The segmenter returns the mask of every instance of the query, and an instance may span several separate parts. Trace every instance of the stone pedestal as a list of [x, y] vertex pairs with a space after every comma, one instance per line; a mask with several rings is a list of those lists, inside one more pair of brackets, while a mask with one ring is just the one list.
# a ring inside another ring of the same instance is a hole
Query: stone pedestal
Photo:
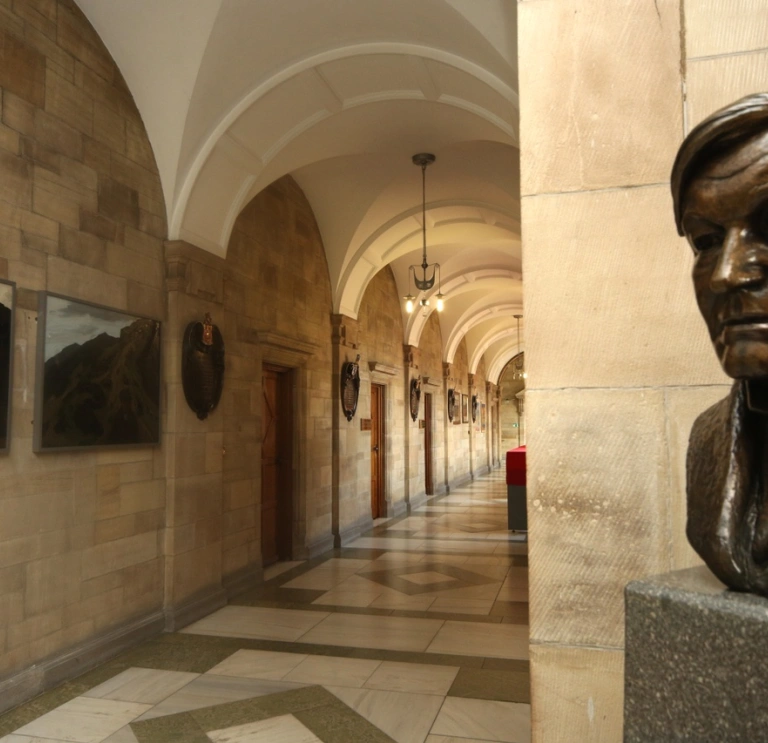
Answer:
[[694, 743], [736, 743], [768, 741], [768, 599], [729, 591], [705, 568], [698, 567], [631, 583], [626, 588], [626, 643], [624, 743], [667, 743], [683, 741]]

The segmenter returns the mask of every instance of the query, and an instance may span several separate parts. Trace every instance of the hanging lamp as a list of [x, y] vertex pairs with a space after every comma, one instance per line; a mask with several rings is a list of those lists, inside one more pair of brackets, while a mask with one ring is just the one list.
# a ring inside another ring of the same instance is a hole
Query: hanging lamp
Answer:
[[[440, 263], [429, 264], [427, 258], [426, 223], [426, 190], [425, 186], [427, 166], [436, 161], [435, 155], [430, 153], [420, 153], [412, 156], [412, 162], [422, 169], [422, 217], [423, 259], [421, 265], [413, 265], [409, 266], [408, 294], [404, 297], [406, 310], [409, 314], [413, 312], [417, 297], [411, 289], [411, 278], [413, 282], [413, 287], [416, 293], [428, 291], [434, 286], [436, 278], [438, 282], [438, 292], [436, 296], [436, 308], [438, 312], [442, 312], [444, 305], [444, 297], [441, 292], [440, 273]], [[427, 297], [423, 296], [419, 300], [418, 305], [426, 310], [431, 303]], [[421, 279], [416, 273], [421, 270]], [[427, 276], [430, 268], [432, 274]]]

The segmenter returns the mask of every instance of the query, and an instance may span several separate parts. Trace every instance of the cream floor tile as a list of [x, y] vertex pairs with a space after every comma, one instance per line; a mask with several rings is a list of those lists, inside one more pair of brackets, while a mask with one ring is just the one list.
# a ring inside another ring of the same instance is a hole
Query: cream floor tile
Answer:
[[295, 641], [309, 629], [322, 621], [329, 614], [322, 612], [238, 606], [227, 606], [180, 631], [184, 633], [290, 641]]
[[451, 541], [443, 539], [429, 541], [429, 548], [437, 551], [452, 552], [450, 551], [461, 552], [471, 552], [479, 554], [490, 554], [494, 552], [495, 548], [494, 544], [479, 540], [472, 542], [468, 540], [459, 540]]
[[502, 742], [507, 743], [530, 743], [531, 734], [530, 723], [530, 705], [505, 702], [470, 699], [454, 697], [447, 697], [431, 730], [432, 734]]
[[15, 731], [17, 734], [80, 743], [99, 743], [138, 717], [151, 707], [149, 705], [81, 697], [77, 697]]
[[512, 564], [512, 558], [493, 555], [480, 555], [478, 556], [468, 557], [466, 563], [467, 568], [471, 570], [482, 565], [489, 565], [493, 567], [502, 567], [509, 568]]
[[447, 620], [425, 652], [519, 659], [528, 659], [528, 629], [526, 625], [476, 623]]
[[451, 555], [427, 554], [420, 557], [420, 562], [432, 562], [457, 566], [462, 566], [466, 564], [469, 558], [467, 556], [459, 555]]
[[105, 740], [103, 743], [138, 743], [138, 740], [129, 726], [122, 728]]
[[479, 599], [441, 598], [437, 598], [433, 604], [429, 607], [428, 611], [451, 613], [458, 613], [482, 615], [489, 615], [495, 600]]
[[89, 690], [82, 696], [155, 705], [198, 677], [199, 674], [138, 668], [131, 668], [119, 674], [108, 681]]
[[270, 580], [288, 571], [297, 566], [301, 565], [306, 561], [286, 561], [282, 562], [279, 562], [272, 565], [265, 569], [263, 575], [263, 579], [266, 581]]
[[260, 721], [208, 732], [207, 736], [215, 743], [321, 743], [323, 742], [292, 715], [284, 715]]
[[481, 585], [456, 588], [444, 588], [429, 593], [436, 598], [475, 599], [493, 600], [497, 598], [500, 590], [500, 583], [496, 582]]
[[419, 553], [407, 552], [387, 552], [374, 560], [371, 565], [372, 568], [376, 569], [380, 568], [382, 564], [389, 566], [389, 565], [410, 564], [421, 561], [422, 557]]
[[426, 595], [416, 596], [409, 596], [393, 591], [381, 595], [370, 604], [371, 609], [372, 608], [417, 611], [426, 611], [431, 605], [435, 601], [434, 597]]
[[358, 688], [360, 689], [381, 664], [381, 661], [327, 656], [309, 656], [283, 678], [284, 680], [314, 685], [331, 685]]
[[57, 739], [35, 737], [31, 737], [24, 735], [11, 734], [0, 738], [0, 743], [69, 743], [68, 741]]
[[301, 637], [301, 642], [306, 642], [342, 646], [397, 650], [424, 651], [433, 639], [442, 625], [442, 620], [423, 619], [386, 616], [372, 616], [337, 613], [329, 616]]
[[454, 577], [432, 571], [427, 570], [423, 572], [406, 574], [400, 576], [402, 579], [419, 586], [431, 584], [449, 583], [455, 581]]
[[306, 684], [282, 681], [204, 675], [189, 684], [181, 690], [146, 712], [140, 719], [145, 720], [191, 710], [265, 695], [302, 687]]
[[366, 591], [358, 590], [349, 590], [333, 589], [312, 602], [315, 605], [322, 605], [343, 606], [363, 608], [370, 606], [381, 594], [381, 590], [370, 589]]
[[450, 688], [458, 672], [458, 667], [384, 661], [365, 683], [364, 688], [426, 694], [446, 695]]
[[429, 735], [426, 739], [425, 743], [494, 743], [493, 741], [483, 740], [475, 738], [457, 737], [453, 736], [449, 737], [438, 735]]
[[330, 590], [336, 587], [342, 582], [355, 573], [355, 570], [330, 569], [326, 570], [321, 566], [282, 584], [282, 588], [291, 588], [317, 590]]
[[498, 591], [497, 600], [520, 602], [528, 602], [529, 598], [529, 592], [528, 588], [503, 588]]
[[503, 585], [504, 588], [509, 587], [528, 587], [528, 567], [510, 567], [506, 578]]
[[251, 650], [239, 650], [208, 671], [207, 675], [214, 675], [261, 679], [266, 680], [280, 680], [304, 660], [308, 656], [301, 654]]
[[403, 693], [391, 691], [347, 689], [339, 687], [327, 687], [342, 701], [370, 722], [399, 743], [423, 743], [435, 719], [443, 701], [443, 697], [424, 694]]

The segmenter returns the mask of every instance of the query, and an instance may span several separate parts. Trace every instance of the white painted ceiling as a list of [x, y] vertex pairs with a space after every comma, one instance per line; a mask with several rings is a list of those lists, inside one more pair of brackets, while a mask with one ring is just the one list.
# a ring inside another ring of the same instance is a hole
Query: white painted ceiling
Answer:
[[[303, 189], [314, 211], [326, 249], [335, 311], [356, 317], [367, 283], [384, 266], [391, 265], [401, 296], [408, 293], [408, 265], [422, 263], [421, 170], [410, 162], [416, 152], [433, 152], [438, 160], [426, 170], [428, 261], [439, 261], [446, 307], [440, 318], [445, 360], [450, 362], [464, 337], [473, 372], [483, 355], [492, 382], [519, 347], [513, 315], [522, 312], [516, 26], [516, 0], [77, 0], [120, 67], [142, 114], [157, 160], [167, 205], [170, 237], [183, 239], [223, 257], [235, 218], [252, 197], [276, 179], [290, 173]], [[405, 343], [417, 345], [426, 319], [424, 312], [403, 313]]]

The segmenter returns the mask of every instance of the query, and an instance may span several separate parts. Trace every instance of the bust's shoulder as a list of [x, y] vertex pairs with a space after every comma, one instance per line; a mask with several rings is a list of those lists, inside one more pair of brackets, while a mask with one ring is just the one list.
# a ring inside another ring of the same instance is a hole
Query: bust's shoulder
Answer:
[[710, 438], [714, 435], [725, 434], [732, 416], [734, 405], [738, 402], [739, 386], [737, 382], [725, 397], [715, 403], [698, 415], [693, 424], [690, 438], [692, 442], [704, 438]]

